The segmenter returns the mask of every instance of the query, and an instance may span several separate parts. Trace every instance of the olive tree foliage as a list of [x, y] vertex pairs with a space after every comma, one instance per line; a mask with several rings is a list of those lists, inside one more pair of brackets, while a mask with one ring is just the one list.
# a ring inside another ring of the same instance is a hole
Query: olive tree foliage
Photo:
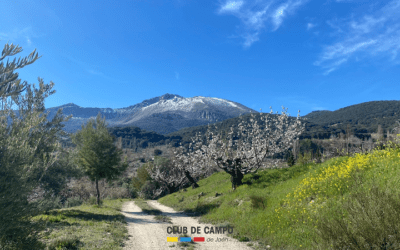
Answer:
[[[36, 190], [42, 186], [42, 179], [48, 169], [52, 167], [58, 158], [58, 153], [61, 149], [57, 137], [63, 133], [61, 122], [66, 121], [70, 118], [62, 119], [60, 109], [51, 122], [47, 122], [47, 114], [43, 113], [44, 109], [44, 99], [56, 92], [51, 90], [55, 83], [44, 84], [42, 79], [38, 78], [39, 82], [39, 89], [33, 88], [24, 81], [23, 85], [14, 71], [32, 63], [40, 58], [34, 50], [28, 57], [0, 64], [0, 96], [2, 103], [1, 107], [0, 128], [0, 249], [40, 249], [44, 247], [38, 240], [38, 232], [41, 227], [42, 222], [33, 222], [29, 219], [39, 212], [37, 204], [30, 202]], [[22, 51], [21, 47], [6, 44], [0, 58], [1, 62], [6, 56], [13, 56]], [[15, 115], [12, 109], [14, 105], [18, 105], [19, 117]], [[25, 98], [21, 93], [26, 90]], [[7, 124], [10, 117], [12, 124]]]
[[78, 156], [77, 163], [88, 177], [91, 181], [95, 182], [97, 194], [97, 204], [100, 205], [100, 194], [98, 185], [98, 181], [102, 179], [106, 179], [109, 181], [113, 180], [124, 172], [128, 166], [126, 156], [123, 164], [121, 164], [121, 155], [123, 154], [122, 150], [117, 148], [114, 144], [114, 138], [109, 134], [105, 120], [101, 118], [100, 112], [95, 119], [97, 120], [90, 119], [86, 125], [87, 126], [82, 125], [82, 129], [75, 134], [70, 135], [72, 142], [77, 145], [78, 151]]
[[[228, 141], [219, 134], [215, 134], [209, 130], [207, 132], [207, 142], [204, 144], [199, 134], [196, 139], [192, 140], [198, 149], [186, 161], [201, 163], [205, 167], [209, 161], [213, 162], [221, 169], [231, 175], [232, 189], [235, 190], [238, 186], [242, 185], [242, 180], [245, 174], [254, 173], [261, 167], [266, 167], [263, 161], [269, 156], [286, 151], [291, 147], [294, 141], [304, 130], [304, 125], [299, 118], [299, 113], [296, 121], [290, 124], [288, 115], [283, 106], [282, 115], [276, 115], [276, 119], [271, 119], [272, 111], [261, 118], [265, 123], [265, 129], [262, 129], [257, 123], [253, 114], [249, 123], [242, 121], [238, 126], [238, 133], [234, 134], [232, 126], [228, 136]], [[238, 138], [234, 143], [233, 138]], [[268, 159], [276, 163], [273, 159]]]

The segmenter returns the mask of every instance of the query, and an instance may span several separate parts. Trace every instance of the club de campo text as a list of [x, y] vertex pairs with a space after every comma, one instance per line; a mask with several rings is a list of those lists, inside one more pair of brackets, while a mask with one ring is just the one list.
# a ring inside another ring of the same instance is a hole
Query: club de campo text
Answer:
[[[226, 234], [224, 233], [232, 234], [233, 232], [233, 227], [228, 226], [226, 227], [210, 227], [206, 226], [203, 231], [204, 231], [205, 234]], [[172, 226], [174, 227], [169, 226], [171, 227], [167, 227], [167, 233], [170, 234], [187, 234], [188, 232], [188, 228], [186, 227]], [[191, 234], [201, 234], [201, 227], [191, 227]]]

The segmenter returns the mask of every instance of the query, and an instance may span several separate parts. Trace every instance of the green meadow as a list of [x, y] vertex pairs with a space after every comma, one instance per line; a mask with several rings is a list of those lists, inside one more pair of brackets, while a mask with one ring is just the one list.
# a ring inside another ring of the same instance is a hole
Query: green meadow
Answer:
[[382, 150], [375, 149], [368, 154], [359, 154], [331, 159], [319, 164], [314, 163], [298, 165], [288, 168], [259, 171], [255, 174], [246, 175], [243, 181], [245, 184], [232, 191], [229, 174], [219, 172], [199, 181], [200, 188], [183, 190], [158, 199], [162, 204], [200, 216], [202, 222], [220, 225], [229, 225], [234, 227], [234, 237], [242, 241], [258, 242], [257, 245], [271, 249], [400, 249], [400, 198], [399, 194], [400, 158], [400, 150], [398, 145], [393, 143]]
[[123, 203], [130, 199], [118, 199], [116, 200], [103, 200], [103, 205], [99, 206], [96, 205], [86, 204], [69, 208], [58, 209], [52, 210], [44, 214], [34, 217], [33, 220], [42, 220], [45, 224], [45, 230], [41, 232], [43, 242], [49, 250], [78, 249], [102, 249], [106, 250], [117, 249], [122, 249], [123, 242], [127, 240], [128, 233], [124, 217], [120, 212]]

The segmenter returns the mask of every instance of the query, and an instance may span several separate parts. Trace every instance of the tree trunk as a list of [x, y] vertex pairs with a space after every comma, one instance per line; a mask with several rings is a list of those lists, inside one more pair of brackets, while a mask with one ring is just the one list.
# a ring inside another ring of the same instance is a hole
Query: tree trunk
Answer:
[[172, 186], [167, 186], [167, 189], [169, 193], [170, 194], [174, 193], [176, 189], [176, 187]]
[[192, 188], [194, 189], [200, 186], [197, 184], [197, 183], [190, 174], [189, 171], [185, 170], [184, 173], [185, 175], [192, 184]]
[[97, 204], [99, 207], [100, 203], [100, 194], [98, 184], [98, 180], [96, 177], [95, 183], [96, 183], [97, 197]]
[[236, 169], [229, 173], [231, 176], [232, 189], [234, 190], [239, 186], [243, 184], [242, 181], [242, 180], [244, 177], [244, 176], [238, 168], [234, 168]]

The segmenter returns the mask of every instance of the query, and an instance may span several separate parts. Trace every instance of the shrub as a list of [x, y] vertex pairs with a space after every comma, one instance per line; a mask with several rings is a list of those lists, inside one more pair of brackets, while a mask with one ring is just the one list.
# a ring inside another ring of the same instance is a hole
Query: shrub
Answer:
[[368, 249], [400, 249], [400, 202], [399, 195], [394, 196], [386, 190], [382, 191], [374, 184], [369, 191], [362, 189], [350, 195], [348, 199], [340, 205], [328, 204], [332, 208], [324, 213], [317, 215], [318, 222], [317, 225], [317, 234], [322, 238], [322, 248], [329, 249], [325, 247], [331, 246], [335, 249]]
[[33, 202], [36, 203], [39, 210], [39, 211], [46, 212], [47, 212], [53, 209], [58, 209], [62, 208], [62, 205], [60, 201], [60, 197], [46, 197], [46, 198]]
[[80, 244], [81, 246], [79, 238], [76, 236], [66, 236], [52, 241], [48, 247], [49, 250], [62, 250], [66, 249], [71, 250], [79, 249]]
[[128, 196], [127, 198], [136, 198], [138, 196], [137, 191], [133, 186], [128, 183], [127, 184], [126, 182], [122, 184], [122, 188], [127, 190]]
[[152, 180], [148, 171], [149, 166], [148, 164], [144, 164], [143, 166], [137, 169], [136, 176], [133, 177], [131, 183], [132, 187], [136, 189], [137, 190], [141, 190], [146, 181]]
[[316, 144], [310, 139], [303, 139], [305, 140], [300, 140], [300, 153], [311, 153], [312, 155], [316, 155], [318, 150], [319, 150], [319, 146]]
[[162, 154], [162, 151], [159, 149], [154, 149], [154, 156], [157, 156]]
[[131, 196], [128, 189], [127, 188], [119, 187], [112, 187], [114, 188], [109, 188], [105, 191], [104, 195], [106, 195], [107, 199], [118, 199], [127, 198], [131, 198]]
[[288, 158], [287, 157], [287, 162], [289, 167], [293, 166], [295, 164], [295, 160], [293, 155], [294, 154], [290, 152]]
[[[97, 198], [94, 196], [90, 196], [89, 200], [87, 202], [88, 204], [93, 205], [97, 205]], [[102, 205], [103, 201], [101, 199], [100, 201], [100, 205]]]
[[[76, 180], [73, 186], [70, 190], [68, 196], [69, 197], [79, 197], [81, 200], [86, 201], [90, 198], [91, 195], [95, 193], [95, 189], [93, 184], [87, 177], [83, 177], [83, 178]], [[101, 188], [101, 185], [99, 185], [99, 188]]]
[[72, 197], [68, 198], [66, 203], [65, 206], [66, 207], [71, 207], [78, 206], [82, 205], [83, 201], [78, 197]]
[[297, 164], [302, 165], [304, 165], [311, 162], [312, 158], [312, 153], [310, 152], [307, 153], [299, 154], [297, 160]]
[[145, 182], [145, 183], [142, 187], [140, 193], [142, 197], [142, 198], [147, 199], [153, 199], [155, 194], [154, 194], [155, 192], [159, 187], [158, 183], [157, 183], [153, 181], [149, 181], [149, 180]]
[[265, 197], [258, 196], [252, 195], [250, 196], [251, 204], [252, 208], [257, 209], [265, 209], [265, 205], [266, 201]]
[[[112, 199], [121, 198], [134, 198], [135, 193], [134, 192], [134, 187], [130, 187], [129, 183], [124, 183], [122, 179], [111, 182], [107, 182], [104, 180], [99, 181], [99, 186], [101, 197], [101, 199], [108, 197]], [[86, 177], [76, 180], [74, 184], [65, 195], [69, 198], [73, 197], [77, 197], [84, 202], [87, 202], [90, 198], [92, 196], [96, 194], [96, 189], [94, 183], [90, 181], [87, 177]]]
[[239, 241], [242, 242], [247, 242], [251, 240], [247, 237], [243, 236], [239, 238]]

